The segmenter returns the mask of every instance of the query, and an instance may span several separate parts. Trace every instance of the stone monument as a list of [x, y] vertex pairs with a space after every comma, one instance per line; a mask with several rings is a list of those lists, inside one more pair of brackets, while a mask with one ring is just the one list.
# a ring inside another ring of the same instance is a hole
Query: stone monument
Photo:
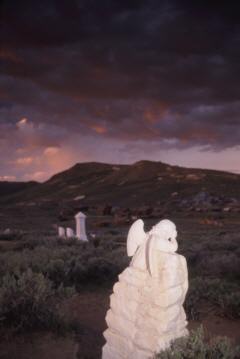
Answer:
[[66, 229], [66, 234], [67, 238], [71, 238], [75, 237], [74, 231], [70, 228], [68, 226]]
[[79, 212], [76, 216], [75, 214], [76, 224], [76, 237], [80, 240], [84, 241], [88, 241], [87, 235], [86, 234], [85, 223], [86, 219], [86, 215], [85, 215], [81, 212]]
[[65, 233], [65, 228], [63, 227], [58, 227], [58, 236], [62, 238], [65, 238], [66, 234]]
[[154, 354], [169, 347], [171, 341], [188, 334], [186, 317], [183, 306], [188, 286], [188, 276], [186, 258], [176, 253], [178, 247], [176, 239], [177, 233], [175, 224], [168, 220], [162, 220], [147, 233], [144, 232], [144, 222], [140, 219], [133, 223], [129, 231], [127, 241], [127, 250], [128, 256], [133, 257], [129, 266], [119, 276], [119, 281], [113, 286], [113, 293], [110, 297], [110, 308], [107, 313], [106, 318], [108, 328], [104, 333], [106, 343], [102, 350], [102, 359], [145, 359], [152, 358]]

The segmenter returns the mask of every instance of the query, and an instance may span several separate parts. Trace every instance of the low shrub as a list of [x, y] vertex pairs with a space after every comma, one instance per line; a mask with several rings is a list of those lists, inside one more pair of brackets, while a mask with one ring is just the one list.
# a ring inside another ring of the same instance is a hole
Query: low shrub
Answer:
[[64, 322], [59, 313], [58, 308], [58, 304], [60, 300], [73, 294], [74, 290], [71, 288], [67, 288], [59, 287], [54, 289], [52, 282], [40, 273], [33, 273], [30, 269], [20, 274], [7, 274], [1, 279], [0, 288], [0, 328], [10, 328], [15, 332], [36, 329], [43, 329], [60, 330], [62, 327]]
[[222, 297], [218, 299], [218, 304], [220, 307], [224, 315], [229, 318], [232, 319], [240, 318], [240, 288], [238, 291], [230, 293], [225, 293]]
[[170, 347], [166, 350], [161, 352], [154, 357], [156, 359], [235, 359], [239, 358], [240, 352], [240, 347], [233, 347], [229, 339], [225, 337], [217, 337], [210, 341], [207, 341], [204, 335], [204, 332], [202, 326], [196, 330], [191, 332], [189, 336], [177, 339], [171, 343]]
[[[125, 254], [125, 250], [115, 243], [115, 247], [111, 239], [107, 245], [102, 239], [98, 247], [94, 247], [93, 243], [90, 242], [86, 243], [75, 240], [59, 240], [54, 238], [44, 242], [37, 242], [41, 245], [26, 248], [20, 251], [10, 251], [0, 253], [0, 277], [7, 273], [13, 274], [23, 272], [30, 268], [35, 273], [41, 273], [53, 282], [54, 286], [57, 287], [61, 284], [65, 286], [74, 286], [79, 289], [82, 284], [90, 283], [95, 284], [115, 280], [117, 276], [128, 264], [128, 259]], [[108, 245], [112, 248], [105, 249]]]
[[240, 258], [233, 252], [221, 252], [215, 251], [217, 252], [207, 252], [202, 254], [202, 257], [197, 266], [197, 271], [204, 275], [209, 275], [210, 272], [212, 276], [233, 280], [240, 280]]
[[185, 306], [186, 311], [189, 319], [193, 319], [194, 320], [199, 319], [201, 306], [201, 302], [207, 302], [211, 304], [217, 308], [217, 314], [233, 319], [240, 318], [240, 288], [238, 284], [218, 279], [197, 277], [190, 281], [189, 289], [186, 297]]
[[227, 279], [231, 281], [239, 281], [240, 277], [240, 238], [238, 234], [228, 234], [223, 238], [215, 233], [206, 235], [206, 232], [204, 236], [199, 235], [198, 240], [185, 241], [180, 244], [179, 252], [187, 257], [188, 266], [192, 276], [203, 276], [207, 277], [212, 276]]
[[23, 234], [21, 232], [17, 231], [10, 231], [8, 232], [7, 232], [3, 233], [5, 232], [0, 233], [0, 241], [12, 241], [21, 240], [23, 238]]

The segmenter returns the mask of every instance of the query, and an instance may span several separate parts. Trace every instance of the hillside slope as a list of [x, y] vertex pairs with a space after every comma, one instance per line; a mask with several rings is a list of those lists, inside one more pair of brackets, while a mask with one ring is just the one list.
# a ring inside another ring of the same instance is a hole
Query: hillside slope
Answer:
[[38, 183], [34, 181], [26, 182], [16, 182], [0, 181], [0, 197], [5, 196], [6, 196], [18, 193], [22, 191], [29, 190], [31, 187], [31, 189], [37, 186], [38, 184]]
[[225, 172], [209, 170], [184, 168], [176, 166], [171, 166], [162, 162], [140, 161], [130, 165], [116, 165], [92, 162], [88, 163], [80, 163], [67, 170], [57, 174], [44, 183], [4, 198], [5, 203], [36, 201], [81, 201], [81, 203], [93, 204], [110, 203], [117, 206], [126, 205], [133, 205], [152, 204], [164, 201], [175, 196], [179, 199], [185, 199], [204, 191], [213, 195], [226, 197], [240, 199], [240, 175]]

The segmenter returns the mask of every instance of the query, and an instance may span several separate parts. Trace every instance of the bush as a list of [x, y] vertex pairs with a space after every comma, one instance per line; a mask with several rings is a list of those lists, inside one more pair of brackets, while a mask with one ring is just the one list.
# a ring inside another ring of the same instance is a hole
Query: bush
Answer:
[[112, 240], [107, 244], [102, 240], [97, 248], [90, 242], [86, 243], [74, 240], [56, 240], [54, 238], [44, 242], [35, 241], [41, 245], [26, 248], [20, 251], [10, 251], [0, 253], [0, 277], [7, 273], [13, 274], [23, 272], [30, 268], [35, 273], [41, 273], [53, 282], [56, 288], [61, 284], [65, 286], [74, 286], [77, 288], [86, 283], [93, 284], [115, 280], [120, 272], [128, 265], [128, 257], [123, 253], [123, 249], [117, 246], [110, 250], [105, 248], [109, 245], [113, 246]]
[[194, 320], [199, 319], [200, 313], [201, 302], [206, 301], [218, 308], [217, 314], [230, 318], [234, 318], [235, 319], [240, 318], [240, 288], [237, 284], [218, 279], [197, 277], [190, 281], [189, 289], [186, 298], [185, 304], [185, 308], [189, 318]]
[[200, 270], [203, 275], [209, 275], [210, 272], [212, 276], [224, 278], [228, 278], [232, 280], [240, 280], [240, 260], [238, 256], [233, 252], [218, 252], [218, 251], [214, 253], [212, 252], [208, 252], [203, 255], [201, 261], [198, 262], [197, 269], [200, 273]]
[[166, 350], [158, 354], [153, 358], [158, 359], [235, 359], [239, 358], [240, 352], [240, 347], [233, 347], [229, 339], [225, 337], [218, 337], [211, 341], [207, 342], [204, 336], [204, 332], [201, 326], [200, 328], [195, 331], [192, 331], [188, 337], [180, 338], [171, 343], [170, 347]]
[[240, 318], [240, 290], [238, 290], [238, 291], [230, 293], [226, 293], [222, 296], [223, 297], [218, 299], [218, 304], [220, 307], [222, 311], [225, 316], [231, 319], [235, 319]]
[[22, 239], [23, 235], [21, 232], [17, 231], [8, 231], [10, 232], [7, 232], [3, 233], [5, 232], [0, 233], [0, 241], [16, 241], [16, 240], [18, 241]]
[[7, 274], [1, 279], [0, 296], [0, 328], [7, 327], [13, 329], [17, 332], [25, 330], [40, 329], [50, 329], [59, 330], [64, 322], [58, 312], [58, 304], [61, 299], [73, 294], [73, 289], [60, 287], [56, 289], [54, 289], [51, 281], [43, 276], [41, 273], [33, 273], [30, 269], [20, 274]]
[[223, 239], [221, 236], [214, 234], [208, 234], [203, 236], [199, 235], [198, 241], [191, 240], [180, 243], [180, 251], [187, 259], [189, 270], [191, 275], [204, 276], [208, 277], [212, 276], [238, 282], [240, 278], [240, 238], [238, 234], [236, 235], [233, 233], [226, 235]]

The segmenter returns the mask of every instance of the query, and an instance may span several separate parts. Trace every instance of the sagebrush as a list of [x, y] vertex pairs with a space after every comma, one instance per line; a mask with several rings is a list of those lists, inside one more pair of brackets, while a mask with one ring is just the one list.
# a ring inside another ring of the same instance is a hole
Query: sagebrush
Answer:
[[224, 337], [217, 337], [213, 339], [215, 340], [208, 341], [204, 334], [203, 328], [201, 327], [196, 330], [191, 332], [189, 336], [177, 339], [171, 343], [170, 347], [166, 350], [161, 352], [154, 357], [156, 359], [238, 359], [240, 355], [240, 347], [233, 346], [231, 342], [228, 338]]

